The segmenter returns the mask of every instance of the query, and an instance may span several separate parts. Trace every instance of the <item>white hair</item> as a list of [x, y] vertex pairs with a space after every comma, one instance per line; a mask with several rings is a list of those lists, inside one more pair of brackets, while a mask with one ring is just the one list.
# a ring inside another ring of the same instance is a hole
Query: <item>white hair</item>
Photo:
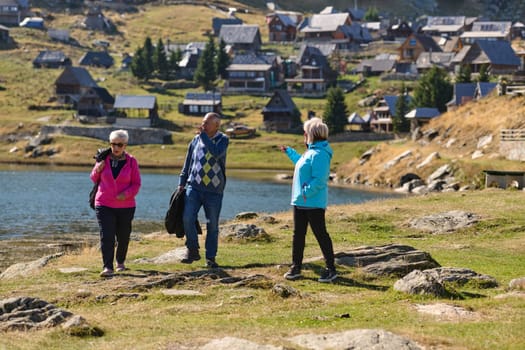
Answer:
[[120, 139], [124, 140], [125, 143], [127, 143], [129, 139], [129, 135], [127, 131], [122, 129], [118, 129], [120, 130], [115, 130], [111, 132], [109, 136], [109, 140], [110, 142], [116, 140], [116, 139]]

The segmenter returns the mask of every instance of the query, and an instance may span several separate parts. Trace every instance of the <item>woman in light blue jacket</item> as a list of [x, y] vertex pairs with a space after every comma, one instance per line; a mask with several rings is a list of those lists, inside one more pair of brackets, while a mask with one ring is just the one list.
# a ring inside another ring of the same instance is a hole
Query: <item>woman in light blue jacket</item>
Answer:
[[328, 183], [330, 171], [330, 164], [333, 152], [327, 140], [328, 136], [328, 126], [319, 118], [313, 118], [304, 123], [304, 139], [307, 151], [301, 155], [295, 150], [287, 146], [281, 146], [280, 149], [294, 162], [295, 166], [292, 189], [291, 203], [293, 207], [294, 226], [292, 256], [292, 265], [289, 271], [283, 276], [287, 279], [294, 280], [302, 277], [301, 272], [307, 228], [309, 224], [319, 244], [325, 260], [326, 268], [319, 278], [319, 282], [331, 282], [337, 278], [332, 241], [326, 229], [325, 218], [325, 211], [327, 206], [328, 192]]

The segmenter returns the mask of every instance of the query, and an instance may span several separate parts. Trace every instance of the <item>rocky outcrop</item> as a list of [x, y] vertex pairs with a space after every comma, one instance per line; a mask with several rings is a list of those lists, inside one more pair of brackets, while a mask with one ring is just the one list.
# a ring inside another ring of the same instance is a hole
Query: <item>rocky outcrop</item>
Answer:
[[342, 265], [360, 268], [363, 272], [375, 275], [384, 275], [403, 276], [414, 270], [428, 269], [440, 266], [429, 254], [406, 245], [394, 244], [379, 246], [365, 246], [344, 252], [335, 253], [336, 263]]
[[452, 211], [430, 215], [410, 220], [409, 227], [434, 234], [452, 232], [472, 225], [476, 223], [481, 219], [479, 215], [463, 211], [455, 210]]
[[437, 268], [422, 271], [418, 270], [413, 271], [399, 280], [395, 282], [394, 287], [395, 290], [409, 294], [422, 295], [430, 295], [436, 297], [449, 297], [455, 295], [454, 291], [449, 291], [447, 288], [448, 285], [460, 286], [469, 283], [475, 284], [477, 287], [488, 288], [498, 287], [498, 283], [495, 279], [487, 275], [479, 274], [469, 269], [461, 268]]
[[26, 331], [32, 329], [39, 329], [55, 327], [61, 325], [65, 332], [71, 335], [82, 336], [100, 336], [104, 334], [99, 328], [90, 326], [88, 322], [83, 318], [70, 312], [56, 307], [56, 306], [38, 298], [26, 297], [16, 297], [7, 299], [0, 300], [0, 331]]

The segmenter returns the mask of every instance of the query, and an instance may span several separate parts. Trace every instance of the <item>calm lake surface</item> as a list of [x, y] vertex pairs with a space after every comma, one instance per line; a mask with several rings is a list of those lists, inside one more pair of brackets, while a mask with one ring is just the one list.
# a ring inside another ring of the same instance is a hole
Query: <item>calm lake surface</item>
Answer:
[[[92, 186], [89, 176], [89, 169], [67, 171], [34, 167], [0, 170], [0, 239], [61, 236], [65, 234], [99, 234], [94, 211], [88, 205], [88, 194]], [[268, 180], [248, 180], [230, 175], [226, 187], [221, 216], [222, 220], [233, 219], [238, 212], [251, 211], [262, 213], [271, 213], [290, 210], [291, 183]], [[137, 208], [134, 223], [134, 232], [150, 232], [163, 229], [163, 218], [168, 207], [171, 194], [179, 182], [175, 170], [171, 173], [156, 173], [142, 170], [142, 186], [137, 199]], [[397, 196], [391, 193], [370, 192], [347, 188], [331, 187], [329, 191], [329, 205], [351, 203], [357, 203]]]

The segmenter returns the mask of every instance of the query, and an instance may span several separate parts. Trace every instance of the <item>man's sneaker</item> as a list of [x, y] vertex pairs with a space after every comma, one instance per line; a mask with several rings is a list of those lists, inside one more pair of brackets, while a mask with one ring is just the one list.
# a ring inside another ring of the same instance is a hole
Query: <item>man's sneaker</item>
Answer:
[[117, 264], [116, 271], [117, 272], [122, 272], [126, 270], [126, 268], [124, 264]]
[[190, 264], [195, 261], [197, 261], [201, 259], [201, 257], [198, 250], [192, 249], [188, 249], [186, 253], [186, 255], [181, 261], [181, 263]]
[[206, 267], [209, 268], [214, 269], [219, 267], [218, 263], [215, 260], [215, 258], [207, 258], [206, 261]]
[[335, 270], [334, 269], [330, 269], [326, 268], [322, 273], [319, 279], [318, 280], [319, 282], [326, 283], [334, 281], [337, 277], [337, 274]]
[[101, 277], [112, 277], [114, 273], [112, 269], [106, 268], [104, 268], [102, 272], [100, 274]]
[[285, 278], [288, 280], [296, 280], [302, 277], [300, 268], [296, 266], [292, 266], [290, 270], [284, 274], [284, 278]]

